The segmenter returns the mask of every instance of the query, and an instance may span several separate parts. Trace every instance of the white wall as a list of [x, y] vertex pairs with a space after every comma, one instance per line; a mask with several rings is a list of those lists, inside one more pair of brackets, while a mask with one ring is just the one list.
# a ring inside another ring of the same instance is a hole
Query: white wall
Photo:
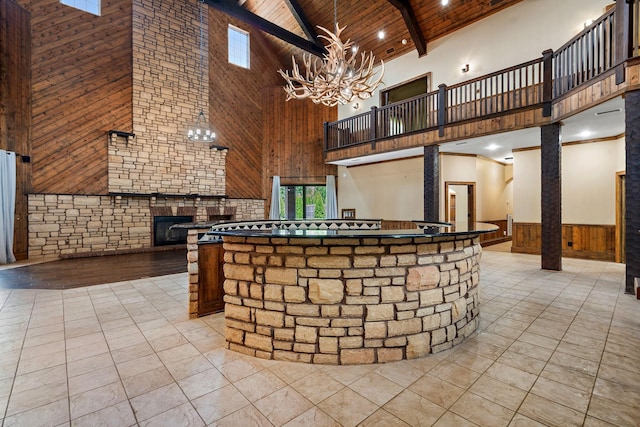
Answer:
[[[423, 220], [423, 177], [424, 165], [422, 157], [359, 166], [338, 168], [338, 209], [355, 208], [357, 217], [364, 218], [394, 220]], [[444, 182], [476, 182], [476, 220], [505, 219], [507, 213], [511, 213], [509, 207], [513, 205], [511, 184], [505, 183], [505, 166], [487, 159], [465, 156], [442, 154], [440, 160], [441, 171], [440, 198], [440, 220], [444, 220]]]
[[338, 209], [355, 208], [357, 218], [370, 219], [403, 220], [419, 220], [423, 218], [423, 176], [424, 164], [422, 158], [411, 158], [397, 161], [350, 167], [338, 167]]
[[563, 210], [563, 223], [572, 224], [615, 224], [615, 196], [616, 172], [625, 169], [619, 165], [619, 152], [624, 153], [624, 139], [619, 140], [567, 146], [563, 147], [562, 154], [562, 188]]
[[[451, 85], [541, 57], [544, 50], [559, 48], [582, 30], [587, 19], [594, 19], [602, 15], [606, 5], [613, 3], [613, 0], [526, 0], [457, 31], [452, 34], [427, 43], [428, 53], [419, 59], [416, 50], [386, 63], [382, 89], [388, 86], [392, 86], [428, 72], [432, 72], [432, 90], [436, 90], [438, 85], [443, 83]], [[356, 112], [350, 104], [338, 107], [338, 114], [340, 119], [369, 110], [374, 105], [378, 104], [379, 96], [377, 91], [369, 100], [357, 100], [361, 107]], [[470, 64], [470, 71], [462, 74], [461, 69], [464, 64]]]
[[507, 214], [513, 214], [513, 190], [512, 179], [507, 183], [505, 179], [505, 172], [506, 166], [489, 159], [478, 157], [476, 163], [477, 173], [476, 202], [477, 206], [476, 219], [479, 221], [484, 221], [506, 219]]
[[[616, 173], [625, 169], [624, 160], [625, 140], [622, 138], [617, 140], [563, 146], [561, 162], [562, 170], [562, 223], [567, 224], [592, 224], [615, 225], [615, 195]], [[540, 206], [541, 195], [540, 172], [540, 149], [514, 153], [514, 221], [539, 223], [541, 219]]]
[[535, 148], [535, 150], [519, 151], [513, 153], [513, 218], [514, 222], [532, 222], [537, 223], [541, 221], [541, 182], [540, 173], [541, 169], [540, 150]]

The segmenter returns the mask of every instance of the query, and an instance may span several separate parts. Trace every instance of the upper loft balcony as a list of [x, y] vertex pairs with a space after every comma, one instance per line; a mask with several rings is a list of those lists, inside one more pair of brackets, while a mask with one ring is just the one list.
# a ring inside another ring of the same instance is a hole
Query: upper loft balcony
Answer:
[[625, 91], [638, 88], [640, 77], [639, 42], [640, 0], [621, 1], [556, 51], [548, 50], [539, 58], [451, 86], [439, 85], [438, 90], [384, 106], [331, 123], [325, 123], [324, 136], [325, 162], [342, 164], [345, 160], [380, 154], [415, 149], [429, 145], [530, 128], [557, 122], [622, 95]]

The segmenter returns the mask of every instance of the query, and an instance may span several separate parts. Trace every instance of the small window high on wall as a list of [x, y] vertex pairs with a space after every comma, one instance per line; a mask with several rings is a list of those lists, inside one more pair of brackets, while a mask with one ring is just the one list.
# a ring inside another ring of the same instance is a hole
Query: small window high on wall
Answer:
[[101, 0], [60, 0], [61, 4], [73, 7], [77, 9], [85, 11], [93, 14], [99, 16], [101, 15]]
[[250, 68], [249, 55], [250, 50], [249, 47], [249, 33], [232, 25], [229, 25], [228, 30], [228, 59], [229, 63], [237, 65], [244, 68]]

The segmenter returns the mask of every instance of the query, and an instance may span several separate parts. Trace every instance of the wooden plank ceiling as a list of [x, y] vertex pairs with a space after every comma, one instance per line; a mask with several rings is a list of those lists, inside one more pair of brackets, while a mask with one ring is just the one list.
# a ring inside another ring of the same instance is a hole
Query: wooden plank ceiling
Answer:
[[[337, 19], [340, 26], [347, 26], [343, 39], [349, 38], [357, 44], [361, 51], [372, 51], [378, 60], [388, 61], [416, 49], [414, 42], [409, 30], [407, 23], [413, 21], [426, 42], [427, 54], [430, 42], [490, 15], [522, 1], [523, 0], [450, 0], [448, 6], [443, 6], [440, 0], [337, 0]], [[316, 33], [323, 33], [316, 28], [318, 25], [333, 31], [333, 0], [246, 0], [242, 7], [255, 14], [298, 36], [307, 39], [305, 33], [291, 11], [289, 3], [297, 4]], [[299, 58], [303, 50], [268, 34], [268, 40], [272, 43], [280, 61], [290, 64], [292, 54]], [[385, 37], [382, 41], [378, 37], [378, 30], [385, 31]], [[404, 17], [401, 9], [405, 10]], [[406, 44], [401, 43], [406, 39]]]

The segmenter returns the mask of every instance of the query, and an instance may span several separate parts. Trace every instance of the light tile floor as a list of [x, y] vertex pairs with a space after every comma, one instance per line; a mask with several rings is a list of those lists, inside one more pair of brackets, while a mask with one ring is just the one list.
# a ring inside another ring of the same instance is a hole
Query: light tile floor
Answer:
[[252, 359], [223, 349], [223, 315], [187, 320], [186, 274], [182, 274], [61, 291], [35, 290], [0, 290], [0, 421], [5, 426], [71, 425], [76, 426], [283, 426], [431, 426], [636, 426], [640, 424], [640, 302], [623, 293], [624, 266], [617, 264], [564, 259], [564, 272], [540, 271], [540, 257], [484, 250], [481, 266], [481, 328], [474, 336], [453, 350], [416, 360], [379, 365], [342, 367], [308, 365]]

